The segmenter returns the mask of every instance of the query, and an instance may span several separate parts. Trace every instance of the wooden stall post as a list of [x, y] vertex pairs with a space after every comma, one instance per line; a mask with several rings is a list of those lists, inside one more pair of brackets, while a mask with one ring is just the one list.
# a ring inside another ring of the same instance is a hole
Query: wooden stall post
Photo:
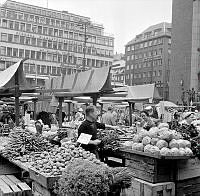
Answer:
[[129, 103], [129, 114], [130, 126], [132, 126], [132, 103], [131, 102], [127, 102]]
[[58, 102], [59, 100], [59, 107], [58, 105], [59, 111], [59, 128], [62, 128], [62, 104], [64, 100], [64, 98], [63, 97], [59, 97]]
[[19, 110], [19, 99], [20, 95], [19, 84], [19, 73], [18, 68], [15, 74], [15, 120], [16, 126], [19, 126], [19, 115], [20, 117]]
[[100, 112], [101, 118], [103, 114], [103, 103], [100, 103], [101, 108]]
[[93, 101], [93, 105], [96, 106], [98, 97], [97, 93], [96, 95], [95, 93], [92, 97]]
[[70, 107], [71, 103], [69, 101], [68, 103], [68, 121], [70, 121]]
[[36, 98], [32, 100], [33, 102], [33, 103], [34, 109], [33, 107], [34, 111], [34, 120], [36, 120], [37, 108], [37, 99]]

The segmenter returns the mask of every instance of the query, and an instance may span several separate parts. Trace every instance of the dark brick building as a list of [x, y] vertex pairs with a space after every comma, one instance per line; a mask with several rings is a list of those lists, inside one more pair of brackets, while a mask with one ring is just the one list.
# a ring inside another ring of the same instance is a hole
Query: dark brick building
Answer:
[[169, 84], [169, 71], [171, 48], [171, 24], [163, 22], [155, 25], [151, 26], [144, 31], [138, 35], [132, 40], [126, 44], [125, 49], [125, 57], [126, 61], [125, 72], [126, 85], [139, 85], [144, 84], [155, 83], [159, 90], [160, 95], [167, 99], [168, 99], [169, 93], [168, 82]]

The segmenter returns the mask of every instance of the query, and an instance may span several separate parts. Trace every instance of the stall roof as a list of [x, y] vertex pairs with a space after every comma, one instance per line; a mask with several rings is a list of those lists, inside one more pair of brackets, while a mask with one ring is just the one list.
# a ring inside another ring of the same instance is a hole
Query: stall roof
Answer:
[[101, 97], [100, 100], [106, 102], [104, 101], [115, 102], [127, 101], [132, 102], [150, 102], [153, 100], [160, 100], [162, 99], [159, 94], [158, 91], [157, 86], [156, 88], [155, 84], [147, 84], [143, 85], [130, 86], [115, 88], [114, 90], [116, 93], [107, 97]]
[[[61, 77], [53, 78], [46, 80], [45, 85], [46, 89], [51, 89], [53, 93], [54, 92], [55, 92], [55, 96], [65, 96], [80, 95], [86, 95], [103, 92], [108, 92], [113, 91], [110, 80], [110, 67], [101, 67], [103, 68], [98, 68], [83, 72], [82, 72], [75, 74], [69, 75], [65, 75]], [[66, 90], [70, 90], [67, 93]]]
[[23, 61], [25, 60], [21, 60], [19, 61], [13, 65], [1, 72], [0, 73], [0, 90], [4, 90], [11, 89], [15, 87], [15, 73], [18, 71], [19, 84], [20, 90], [30, 89], [26, 80], [23, 70]]

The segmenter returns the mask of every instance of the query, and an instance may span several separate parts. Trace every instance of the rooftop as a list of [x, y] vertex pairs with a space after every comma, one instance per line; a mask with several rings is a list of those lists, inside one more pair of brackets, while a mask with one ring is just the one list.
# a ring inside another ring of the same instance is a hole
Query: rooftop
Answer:
[[166, 35], [171, 35], [171, 23], [163, 22], [155, 25], [153, 25], [149, 27], [140, 34], [136, 35], [137, 36], [126, 44], [127, 45], [128, 45], [139, 42], [154, 38], [154, 37]]

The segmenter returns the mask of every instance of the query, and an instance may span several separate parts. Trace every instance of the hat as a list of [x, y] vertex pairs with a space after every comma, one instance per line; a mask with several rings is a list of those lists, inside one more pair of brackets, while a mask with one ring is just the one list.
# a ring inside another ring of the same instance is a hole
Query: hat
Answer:
[[183, 118], [184, 119], [185, 119], [189, 117], [191, 115], [195, 113], [193, 112], [185, 112], [185, 114], [184, 112], [182, 116]]
[[80, 112], [83, 112], [83, 109], [81, 108], [80, 107], [78, 111]]

